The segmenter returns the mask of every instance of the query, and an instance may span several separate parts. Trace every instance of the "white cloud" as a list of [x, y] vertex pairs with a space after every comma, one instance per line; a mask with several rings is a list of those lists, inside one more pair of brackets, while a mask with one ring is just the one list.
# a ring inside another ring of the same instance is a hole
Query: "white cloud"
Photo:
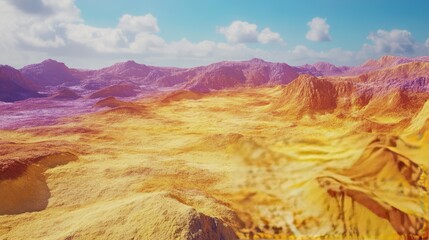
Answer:
[[[353, 52], [337, 48], [321, 51], [316, 51], [300, 44], [291, 50], [285, 49], [283, 44], [278, 45], [271, 51], [265, 51], [247, 46], [246, 43], [257, 42], [264, 44], [283, 41], [279, 33], [271, 31], [268, 27], [259, 30], [256, 24], [240, 21], [232, 22], [229, 26], [218, 28], [218, 32], [223, 33], [228, 41], [220, 42], [205, 40], [198, 42], [193, 42], [185, 38], [174, 40], [166, 40], [159, 34], [160, 30], [156, 17], [150, 14], [139, 16], [134, 16], [126, 14], [119, 18], [117, 24], [109, 28], [96, 27], [88, 24], [83, 20], [73, 0], [35, 0], [27, 5], [23, 4], [25, 0], [0, 1], [0, 53], [0, 64], [10, 64], [20, 67], [27, 64], [37, 62], [47, 58], [55, 58], [74, 67], [97, 68], [119, 61], [130, 59], [150, 64], [181, 66], [200, 65], [223, 60], [242, 60], [257, 57], [272, 61], [279, 61], [295, 64], [309, 63], [317, 61], [327, 61], [339, 64], [354, 64], [359, 63], [369, 58], [374, 58], [384, 54], [394, 54], [415, 55], [429, 54], [429, 39], [424, 43], [416, 43], [409, 32], [405, 30], [394, 30], [390, 31], [380, 30], [369, 35], [370, 43], [363, 46], [361, 50]], [[323, 33], [330, 38], [326, 20], [322, 19], [325, 26]], [[324, 39], [319, 34], [317, 39]]]
[[[50, 9], [49, 15], [45, 10], [31, 12], [27, 9], [22, 9], [23, 5], [11, 4], [11, 1], [0, 1], [0, 31], [3, 35], [0, 39], [0, 63], [13, 65], [17, 67], [32, 63], [41, 61], [47, 58], [54, 58], [76, 67], [96, 68], [119, 61], [127, 59], [133, 59], [150, 64], [182, 66], [199, 65], [222, 60], [241, 60], [259, 56], [263, 51], [249, 48], [245, 44], [235, 43], [226, 43], [210, 41], [192, 42], [186, 39], [182, 39], [178, 41], [167, 41], [157, 34], [160, 30], [155, 17], [149, 14], [142, 16], [125, 15], [120, 18], [116, 27], [108, 28], [100, 28], [86, 24], [80, 15], [80, 11], [75, 5], [73, 0], [41, 0], [37, 3], [41, 9]], [[266, 32], [265, 41], [272, 41], [275, 37], [271, 36]]]
[[258, 37], [258, 34], [257, 25], [246, 22], [240, 21], [234, 21], [227, 27], [221, 27], [217, 30], [224, 35], [228, 41], [233, 43], [237, 43], [256, 42]]
[[423, 45], [429, 45], [429, 39], [424, 43], [416, 42], [409, 31], [395, 29], [390, 31], [383, 30], [379, 30], [374, 33], [369, 33], [368, 38], [372, 43], [365, 43], [358, 51], [349, 51], [339, 48], [335, 48], [323, 51], [314, 50], [302, 45], [298, 45], [292, 50], [284, 54], [288, 59], [288, 61], [295, 62], [300, 64], [324, 61], [344, 65], [354, 65], [359, 64], [369, 59], [375, 59], [385, 55], [400, 55], [410, 57], [425, 55], [429, 54], [429, 49]]
[[18, 9], [28, 14], [48, 15], [52, 13], [52, 9], [48, 6], [41, 0], [35, 0], [31, 1], [25, 0], [5, 0], [7, 1]]
[[98, 52], [107, 52], [107, 53], [120, 51], [122, 48], [126, 48], [128, 44], [128, 39], [120, 29], [114, 28], [98, 28], [90, 26], [83, 24], [69, 24], [66, 29], [66, 36], [68, 40], [88, 46], [94, 49]]
[[[253, 51], [243, 44], [231, 43], [219, 43], [205, 40], [200, 42], [194, 43], [184, 38], [178, 41], [174, 41], [168, 42], [158, 35], [152, 32], [158, 28], [140, 28], [140, 32], [135, 31], [138, 29], [124, 29], [123, 23], [124, 17], [121, 18], [117, 28], [98, 28], [82, 24], [75, 24], [67, 27], [67, 39], [87, 46], [95, 50], [100, 53], [106, 53], [142, 55], [146, 57], [155, 57], [178, 58], [195, 59], [202, 58], [227, 56], [231, 57], [236, 56], [241, 56], [245, 55], [250, 57]], [[156, 19], [151, 15], [145, 15], [155, 19], [151, 23], [156, 23]]]
[[201, 58], [222, 59], [229, 59], [233, 58], [240, 59], [245, 59], [255, 55], [259, 52], [262, 52], [259, 50], [254, 50], [249, 48], [244, 44], [234, 44], [218, 42], [210, 41], [207, 40], [196, 43], [193, 43], [185, 38], [179, 41], [173, 42], [167, 46], [166, 45], [165, 51], [169, 52], [174, 55], [180, 58]]
[[29, 5], [31, 6], [35, 5], [35, 9], [29, 9], [21, 0], [17, 1], [12, 4], [11, 1], [0, 1], [0, 30], [2, 33], [2, 38], [0, 38], [0, 46], [7, 48], [32, 47], [37, 48], [58, 48], [66, 45], [66, 39], [64, 38], [65, 28], [67, 24], [77, 24], [83, 21], [79, 16], [79, 11], [71, 0], [62, 0], [56, 1], [50, 0], [36, 1]]
[[281, 42], [283, 41], [279, 33], [273, 32], [268, 28], [264, 28], [260, 33], [258, 30], [258, 25], [254, 24], [243, 21], [233, 21], [229, 26], [225, 27], [220, 27], [218, 30], [219, 33], [223, 34], [226, 38], [228, 42], [233, 43], [244, 43], [259, 42], [265, 44], [272, 42]]
[[159, 32], [160, 30], [157, 23], [157, 19], [151, 14], [149, 14], [142, 16], [134, 16], [127, 14], [126, 14], [121, 17], [119, 21], [118, 28], [128, 31], [133, 32]]
[[146, 53], [155, 46], [160, 46], [165, 44], [165, 41], [155, 33], [160, 31], [160, 30], [157, 24], [157, 20], [153, 15], [149, 14], [142, 16], [133, 16], [126, 14], [120, 18], [116, 28], [100, 28], [94, 27], [84, 24], [71, 24], [66, 27], [66, 35], [68, 40], [90, 47], [101, 53]]
[[143, 32], [136, 35], [133, 42], [130, 45], [130, 52], [139, 53], [155, 52], [159, 52], [158, 48], [159, 49], [163, 49], [162, 48], [167, 45], [166, 41], [162, 38], [156, 34], [146, 33]]
[[[134, 16], [126, 14], [119, 18], [116, 27], [106, 28], [96, 27], [86, 24], [80, 15], [80, 11], [76, 6], [73, 0], [35, 0], [27, 4], [25, 0], [9, 0], [0, 2], [0, 31], [3, 35], [0, 39], [0, 62], [21, 66], [48, 58], [56, 58], [61, 61], [87, 67], [100, 67], [100, 64], [112, 63], [119, 60], [130, 59], [141, 60], [147, 63], [179, 65], [194, 64], [201, 64], [228, 59], [244, 59], [254, 57], [262, 51], [252, 49], [241, 43], [225, 43], [206, 40], [194, 43], [184, 38], [177, 41], [167, 41], [158, 34], [160, 30], [156, 17], [150, 14], [139, 16]], [[260, 41], [266, 42], [278, 41], [279, 35], [265, 28], [261, 33]], [[94, 62], [88, 64], [89, 58]]]
[[321, 42], [324, 41], [331, 41], [332, 37], [329, 35], [329, 31], [330, 27], [327, 23], [325, 19], [319, 17], [315, 17], [309, 22], [307, 24], [310, 28], [306, 35], [306, 38], [311, 41]]
[[417, 48], [417, 44], [413, 38], [410, 32], [405, 30], [394, 29], [390, 31], [383, 30], [379, 30], [374, 33], [372, 33], [367, 37], [373, 44], [364, 44], [364, 50], [368, 52], [374, 52], [378, 54], [383, 54], [406, 55], [413, 54]]
[[424, 43], [419, 43], [414, 40], [411, 33], [405, 30], [399, 30], [395, 29], [390, 31], [382, 30], [369, 34], [368, 39], [373, 43], [369, 44], [363, 44], [360, 50], [354, 51], [349, 51], [339, 48], [335, 48], [322, 51], [317, 51], [302, 45], [297, 45], [293, 50], [285, 52], [284, 54], [290, 62], [296, 62], [300, 64], [321, 61], [325, 61], [342, 65], [354, 65], [359, 64], [371, 58], [374, 59], [378, 58], [384, 55], [401, 55], [411, 57], [425, 55], [429, 54], [429, 39]]
[[269, 28], [265, 28], [259, 33], [258, 37], [258, 41], [261, 43], [266, 44], [272, 42], [283, 42], [283, 40], [280, 35], [280, 34], [276, 32], [272, 32]]

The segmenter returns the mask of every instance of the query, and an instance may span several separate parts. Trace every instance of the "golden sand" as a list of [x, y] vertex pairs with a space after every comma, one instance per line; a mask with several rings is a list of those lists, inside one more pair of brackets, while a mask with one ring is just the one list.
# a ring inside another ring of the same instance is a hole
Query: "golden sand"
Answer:
[[0, 239], [223, 239], [246, 238], [309, 239], [420, 239], [428, 236], [427, 172], [428, 162], [427, 131], [428, 103], [419, 114], [388, 115], [370, 119], [365, 114], [365, 108], [346, 112], [331, 111], [313, 114], [306, 111], [298, 117], [290, 110], [291, 106], [283, 109], [281, 103], [288, 104], [281, 87], [240, 89], [201, 95], [182, 93], [141, 100], [130, 104], [110, 99], [109, 104], [98, 104], [108, 108], [97, 113], [65, 119], [58, 125], [0, 132], [0, 146], [2, 153], [0, 169], [17, 170], [16, 174], [0, 180]]

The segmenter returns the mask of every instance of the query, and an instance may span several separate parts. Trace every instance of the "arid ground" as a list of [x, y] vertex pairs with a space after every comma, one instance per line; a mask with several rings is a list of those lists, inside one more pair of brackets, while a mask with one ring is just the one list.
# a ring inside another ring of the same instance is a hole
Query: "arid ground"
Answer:
[[[192, 86], [130, 98], [108, 96], [109, 92], [101, 97], [86, 97], [75, 100], [31, 99], [1, 105], [2, 130], [0, 134], [0, 239], [253, 239], [428, 239], [428, 199], [427, 190], [429, 106], [427, 91], [405, 90], [399, 87], [380, 87], [371, 76], [379, 81], [404, 74], [408, 77], [419, 71], [423, 76], [428, 73], [429, 64], [420, 62], [384, 68], [370, 74], [347, 77], [317, 77], [301, 73], [291, 83], [253, 86], [240, 85], [222, 88]], [[222, 80], [206, 78], [206, 84]], [[20, 112], [26, 109], [37, 109], [32, 112]]]

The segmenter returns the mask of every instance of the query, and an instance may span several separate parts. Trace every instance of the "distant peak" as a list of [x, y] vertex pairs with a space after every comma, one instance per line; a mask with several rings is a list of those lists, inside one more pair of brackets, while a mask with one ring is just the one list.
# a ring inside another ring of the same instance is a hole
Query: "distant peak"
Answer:
[[126, 64], [138, 64], [133, 60], [129, 60], [127, 61], [123, 62]]
[[314, 66], [335, 66], [335, 65], [328, 62], [317, 62], [312, 65]]
[[16, 69], [8, 65], [4, 65], [0, 64], [0, 68], [5, 69], [11, 69], [16, 70]]
[[117, 65], [121, 65], [129, 67], [134, 66], [136, 66], [141, 65], [137, 63], [133, 60], [129, 60], [127, 61], [118, 63]]
[[407, 59], [406, 57], [396, 56], [388, 55], [384, 55], [386, 56], [383, 56], [376, 60], [374, 61], [381, 63], [388, 63], [400, 60]]
[[121, 69], [125, 69], [138, 68], [146, 66], [147, 65], [137, 63], [133, 60], [129, 60], [127, 61], [121, 62], [115, 63], [117, 64], [112, 65], [112, 67]]
[[264, 63], [267, 62], [262, 59], [258, 58], [257, 58], [253, 58], [249, 60], [249, 62], [260, 63]]
[[48, 64], [52, 63], [59, 64], [64, 64], [62, 63], [52, 59], [47, 59], [43, 61], [42, 64]]
[[407, 61], [410, 58], [405, 57], [388, 55], [386, 55], [376, 59], [371, 59], [367, 61], [363, 64], [360, 66], [367, 67], [385, 67], [389, 66], [393, 64], [396, 64]]
[[[37, 65], [35, 66], [40, 65], [44, 67], [53, 68], [61, 68], [63, 69], [68, 68], [64, 63], [56, 61], [56, 60], [51, 59], [47, 59], [45, 60], [39, 64], [34, 64]], [[31, 66], [33, 65], [28, 65]]]

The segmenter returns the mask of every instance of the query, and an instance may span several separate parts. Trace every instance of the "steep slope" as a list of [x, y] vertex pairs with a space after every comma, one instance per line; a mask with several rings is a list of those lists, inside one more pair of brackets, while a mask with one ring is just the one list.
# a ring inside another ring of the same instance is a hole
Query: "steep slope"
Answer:
[[392, 68], [402, 64], [410, 63], [423, 62], [429, 62], [429, 57], [421, 57], [411, 58], [396, 56], [384, 56], [377, 59], [371, 59], [360, 65], [351, 67], [345, 66], [340, 66], [338, 67], [330, 63], [326, 62], [318, 62], [314, 64], [307, 64], [300, 66], [296, 67], [297, 71], [302, 74], [310, 74], [316, 76], [338, 76], [343, 75], [348, 76], [353, 75], [353, 76], [371, 72], [376, 71], [382, 70], [388, 68]]
[[[254, 86], [266, 84], [271, 85], [283, 84], [287, 84], [294, 80], [298, 75], [294, 68], [284, 63], [273, 63], [264, 61], [260, 59], [251, 59], [253, 60], [246, 61], [242, 63], [244, 65], [243, 72], [247, 80], [246, 83], [249, 85]], [[236, 64], [232, 64], [233, 66]]]
[[224, 89], [239, 86], [252, 86], [269, 85], [288, 84], [299, 75], [294, 68], [284, 63], [273, 63], [264, 61], [260, 59], [252, 59], [252, 60], [240, 62], [222, 62], [213, 64], [206, 67], [194, 68], [195, 74], [188, 74], [189, 78], [187, 80], [186, 88], [204, 92], [204, 91]]
[[0, 199], [0, 215], [7, 214], [17, 214], [27, 212], [44, 210], [46, 208], [50, 194], [46, 181], [45, 170], [63, 165], [71, 161], [77, 160], [77, 156], [64, 147], [64, 143], [54, 142], [39, 142], [28, 144], [9, 142], [0, 142], [0, 191], [4, 193]]
[[328, 77], [330, 81], [336, 84], [343, 82], [347, 82], [352, 84], [354, 89], [351, 94], [345, 97], [352, 101], [351, 105], [356, 109], [360, 109], [366, 107], [365, 111], [367, 115], [378, 115], [393, 114], [405, 116], [409, 116], [419, 109], [429, 97], [429, 62], [411, 62], [388, 67], [353, 77]]
[[410, 124], [406, 130], [405, 132], [409, 133], [410, 134], [417, 134], [422, 135], [427, 132], [429, 131], [429, 100], [427, 100], [421, 109], [414, 115]]
[[427, 57], [421, 57], [411, 58], [396, 56], [384, 56], [377, 59], [373, 59], [369, 60], [362, 64], [361, 65], [350, 68], [346, 73], [346, 75], [359, 75], [368, 72], [377, 71], [382, 69], [395, 67], [402, 64], [417, 62], [429, 62], [429, 58]]
[[365, 109], [367, 115], [373, 115], [377, 114], [380, 115], [395, 112], [402, 114], [403, 112], [408, 110], [413, 111], [415, 107], [420, 107], [418, 102], [411, 104], [411, 98], [408, 92], [402, 89], [393, 89], [386, 92], [380, 92], [375, 94]]
[[75, 74], [81, 77], [84, 81], [87, 89], [95, 90], [115, 84], [126, 83], [134, 84], [139, 85], [145, 85], [152, 86], [157, 79], [170, 75], [179, 69], [174, 68], [149, 66], [144, 64], [140, 64], [133, 61], [128, 61], [124, 62], [117, 63], [109, 67], [103, 68], [98, 70], [82, 71], [75, 71]]
[[409, 62], [398, 65], [391, 66], [380, 69], [378, 69], [353, 76], [333, 76], [328, 78], [335, 81], [350, 81], [357, 85], [361, 88], [372, 89], [376, 91], [383, 90], [384, 91], [395, 88], [401, 88], [415, 92], [427, 92], [429, 88], [429, 62]]
[[320, 79], [309, 75], [301, 75], [291, 83], [285, 86], [284, 90], [277, 103], [275, 104], [274, 108], [278, 111], [287, 112], [285, 113], [300, 116], [304, 114], [323, 113], [334, 111], [337, 106], [337, 97], [338, 95], [334, 85], [331, 82], [324, 79]]
[[37, 92], [35, 85], [31, 83], [31, 82], [21, 75], [19, 71], [9, 66], [0, 65], [0, 101], [8, 102], [12, 102], [34, 97], [38, 97], [42, 96]]
[[390, 67], [388, 67], [375, 71], [371, 72], [367, 74], [367, 81], [376, 81], [381, 79], [385, 81], [392, 80], [400, 80], [405, 81], [419, 77], [423, 77], [428, 75], [429, 69], [429, 62], [409, 62], [411, 63], [406, 63]]
[[[389, 116], [395, 115], [405, 117], [410, 117], [423, 106], [424, 102], [429, 98], [429, 62], [407, 62], [396, 65], [396, 60], [392, 65], [386, 64], [384, 68], [353, 77], [332, 76], [320, 78], [318, 81], [313, 77], [306, 75], [307, 81], [303, 81], [302, 83], [314, 82], [324, 82], [332, 85], [335, 90], [334, 92], [326, 89], [319, 92], [327, 91], [325, 102], [336, 102], [336, 109], [344, 111], [354, 110], [354, 115], [359, 113], [368, 116], [378, 115]], [[321, 108], [317, 103], [323, 93], [317, 93], [317, 90], [309, 91], [304, 89], [322, 89], [325, 87], [309, 83], [306, 87], [300, 86], [295, 82], [286, 87], [286, 91], [289, 96], [283, 98], [292, 101], [294, 106], [302, 107], [307, 106], [308, 109], [316, 110]], [[309, 96], [314, 95], [311, 97], [303, 97], [302, 104], [299, 104], [299, 93], [303, 96]], [[314, 99], [312, 102], [305, 99]], [[364, 110], [361, 112], [356, 112], [356, 110]], [[283, 100], [283, 104], [286, 105]]]
[[[360, 157], [350, 168], [339, 170], [332, 170], [330, 175], [318, 177], [317, 179], [321, 187], [325, 189], [330, 196], [338, 202], [338, 216], [339, 220], [343, 221], [342, 234], [345, 235], [353, 234], [353, 231], [370, 236], [371, 227], [357, 223], [347, 222], [347, 219], [354, 218], [353, 214], [357, 214], [355, 205], [361, 205], [375, 215], [388, 221], [397, 234], [404, 237], [404, 239], [420, 239], [419, 237], [427, 238], [429, 233], [428, 227], [427, 204], [412, 200], [416, 195], [425, 194], [427, 186], [427, 174], [425, 170], [396, 149], [398, 137], [384, 136], [379, 136], [370, 143]], [[371, 186], [365, 183], [371, 182]]]
[[191, 88], [198, 91], [217, 90], [234, 87], [237, 86], [242, 85], [246, 82], [246, 78], [241, 70], [233, 67], [234, 66], [218, 66], [200, 73], [187, 84], [188, 88]]
[[41, 87], [52, 86], [57, 86], [61, 85], [70, 86], [75, 85], [79, 83], [79, 79], [75, 76], [73, 74], [72, 70], [68, 68], [65, 64], [51, 59], [49, 59], [39, 63], [26, 66], [20, 70], [22, 74], [34, 83]]

